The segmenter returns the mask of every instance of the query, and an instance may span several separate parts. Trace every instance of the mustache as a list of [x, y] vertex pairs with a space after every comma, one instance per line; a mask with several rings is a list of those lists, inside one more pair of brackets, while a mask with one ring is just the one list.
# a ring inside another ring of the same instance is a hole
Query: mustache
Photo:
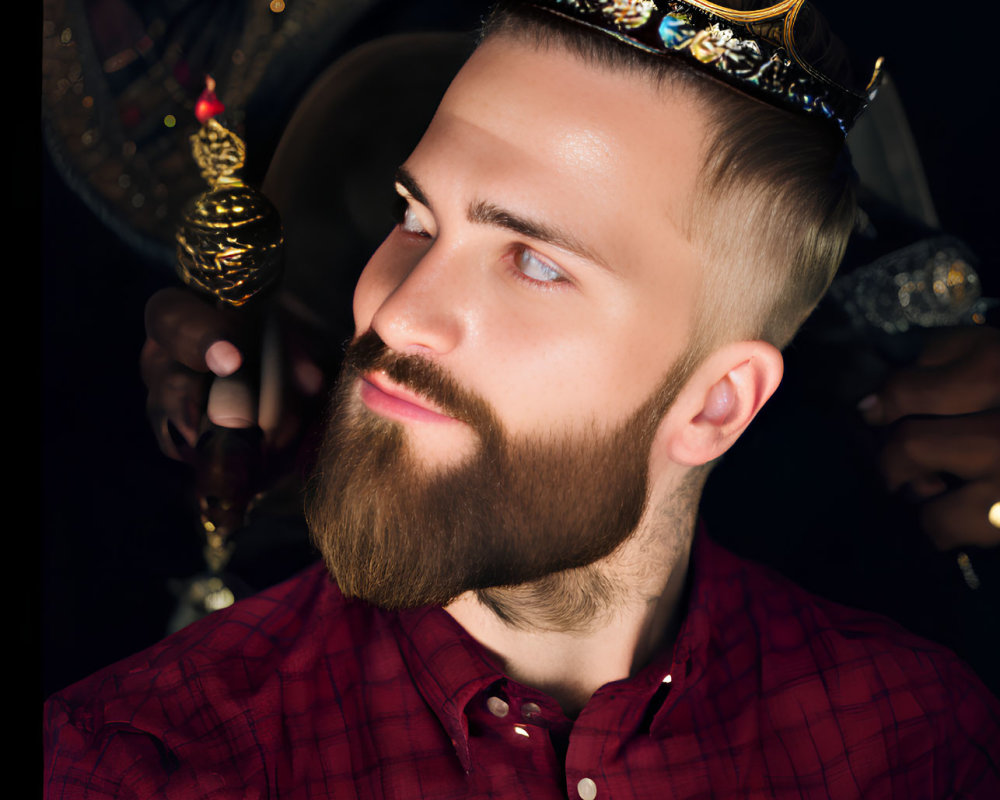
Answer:
[[347, 345], [343, 362], [346, 377], [360, 377], [369, 372], [383, 372], [396, 383], [428, 399], [440, 408], [445, 414], [470, 425], [482, 435], [495, 436], [499, 431], [499, 425], [493, 409], [485, 399], [461, 386], [444, 368], [423, 357], [396, 353], [385, 344], [374, 330], [369, 329]]

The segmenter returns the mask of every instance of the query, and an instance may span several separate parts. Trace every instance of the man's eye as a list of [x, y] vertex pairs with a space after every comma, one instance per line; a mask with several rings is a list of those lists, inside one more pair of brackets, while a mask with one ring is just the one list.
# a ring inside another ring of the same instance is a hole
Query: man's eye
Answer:
[[411, 233], [419, 235], [427, 235], [427, 232], [410, 206], [407, 204], [399, 224], [402, 230]]
[[407, 198], [397, 195], [393, 207], [393, 215], [399, 227], [402, 231], [416, 235], [427, 236], [428, 233], [413, 210]]
[[523, 248], [515, 256], [515, 264], [522, 274], [536, 281], [550, 283], [565, 280], [565, 276], [552, 263], [545, 260], [529, 249]]

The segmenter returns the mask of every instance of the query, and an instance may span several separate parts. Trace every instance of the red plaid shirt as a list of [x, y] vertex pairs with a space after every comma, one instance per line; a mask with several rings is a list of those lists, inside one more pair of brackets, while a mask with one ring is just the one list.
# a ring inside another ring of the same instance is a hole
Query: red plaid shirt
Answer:
[[267, 592], [214, 615], [56, 695], [47, 703], [46, 782], [48, 798], [482, 798], [694, 798], [765, 797], [828, 798], [1000, 797], [1000, 704], [956, 657], [878, 617], [821, 601], [758, 566], [737, 558], [700, 535], [695, 549], [688, 610], [676, 644], [633, 677], [601, 687], [573, 723], [547, 695], [506, 678], [486, 653], [447, 613], [436, 607], [391, 614], [342, 597], [320, 565]]

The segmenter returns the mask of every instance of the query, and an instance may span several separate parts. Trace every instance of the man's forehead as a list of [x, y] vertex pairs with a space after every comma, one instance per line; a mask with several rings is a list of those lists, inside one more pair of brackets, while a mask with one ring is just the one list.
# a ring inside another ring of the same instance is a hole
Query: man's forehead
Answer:
[[689, 91], [667, 88], [633, 72], [589, 63], [556, 43], [539, 46], [504, 36], [495, 36], [482, 43], [458, 74], [446, 94], [425, 138], [447, 140], [448, 152], [455, 157], [476, 154], [483, 177], [492, 183], [516, 174], [519, 181], [558, 181], [565, 191], [579, 190], [597, 198], [613, 192], [632, 209], [644, 208], [656, 215], [658, 226], [667, 221], [682, 231], [699, 170], [708, 127], [707, 118]]
[[[645, 109], [675, 102], [684, 92], [683, 88], [654, 78], [641, 70], [607, 65], [584, 57], [556, 40], [537, 42], [523, 40], [510, 35], [497, 34], [487, 39], [475, 50], [457, 74], [441, 104], [446, 108], [459, 92], [469, 92], [486, 108], [495, 108], [501, 97], [505, 103], [516, 97], [537, 102], [540, 108], [562, 111], [580, 99], [590, 99], [590, 119], [598, 123], [630, 106]], [[606, 106], [609, 96], [618, 98], [619, 102]]]
[[506, 37], [494, 37], [478, 48], [459, 72], [442, 101], [440, 113], [454, 115], [512, 141], [522, 137], [529, 138], [533, 130], [543, 131], [556, 156], [565, 153], [571, 163], [584, 167], [596, 158], [615, 159], [614, 143], [609, 140], [609, 116], [616, 113], [599, 102], [611, 93], [608, 77], [593, 69], [589, 69], [561, 47], [536, 48]]

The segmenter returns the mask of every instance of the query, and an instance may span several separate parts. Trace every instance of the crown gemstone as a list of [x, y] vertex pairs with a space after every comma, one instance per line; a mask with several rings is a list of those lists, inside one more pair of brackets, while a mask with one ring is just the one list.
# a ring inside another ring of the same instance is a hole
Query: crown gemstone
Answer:
[[687, 45], [694, 37], [697, 30], [684, 19], [668, 14], [663, 17], [659, 27], [659, 36], [666, 47], [673, 49], [680, 49]]
[[603, 4], [602, 12], [612, 19], [616, 25], [628, 28], [638, 28], [645, 24], [649, 19], [653, 11], [657, 10], [653, 0], [609, 0]]

